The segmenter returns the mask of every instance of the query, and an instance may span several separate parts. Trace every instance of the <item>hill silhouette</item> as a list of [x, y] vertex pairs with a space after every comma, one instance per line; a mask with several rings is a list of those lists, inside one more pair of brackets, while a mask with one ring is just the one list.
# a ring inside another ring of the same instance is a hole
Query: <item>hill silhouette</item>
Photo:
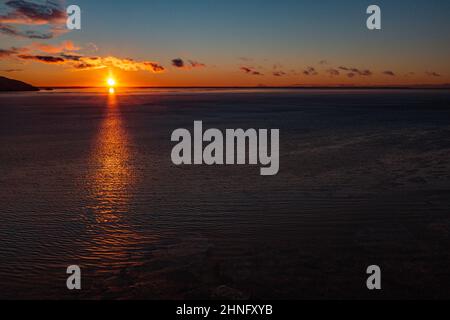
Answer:
[[0, 76], [0, 91], [4, 92], [7, 91], [39, 91], [39, 89], [31, 85], [21, 81], [7, 78], [5, 77]]

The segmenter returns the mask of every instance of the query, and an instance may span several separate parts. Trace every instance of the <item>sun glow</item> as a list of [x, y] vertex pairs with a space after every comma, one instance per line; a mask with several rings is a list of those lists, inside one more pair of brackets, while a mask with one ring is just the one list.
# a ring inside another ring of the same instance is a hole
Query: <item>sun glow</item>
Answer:
[[109, 94], [115, 94], [116, 90], [117, 82], [112, 73], [111, 71], [108, 77], [107, 76], [106, 82], [108, 89]]
[[116, 85], [116, 81], [113, 77], [109, 77], [107, 80], [107, 83], [110, 88], [115, 87]]

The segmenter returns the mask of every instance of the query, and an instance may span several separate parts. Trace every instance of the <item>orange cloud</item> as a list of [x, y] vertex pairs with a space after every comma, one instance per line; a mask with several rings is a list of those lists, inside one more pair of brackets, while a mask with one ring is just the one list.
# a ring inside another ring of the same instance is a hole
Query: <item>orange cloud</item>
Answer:
[[165, 71], [164, 67], [159, 64], [155, 62], [147, 61], [136, 61], [132, 59], [126, 59], [118, 58], [113, 56], [101, 57], [96, 57], [72, 56], [68, 61], [77, 69], [99, 69], [103, 68], [112, 67], [118, 68], [122, 70], [129, 71], [150, 71], [155, 73], [159, 73]]
[[40, 43], [36, 42], [31, 45], [31, 48], [47, 53], [51, 54], [55, 54], [60, 53], [66, 51], [77, 51], [81, 49], [80, 47], [76, 46], [73, 42], [68, 40], [69, 41], [63, 41], [62, 43], [55, 45]]
[[[71, 41], [65, 41], [57, 45], [44, 44], [35, 42], [29, 47], [18, 48], [12, 47], [8, 49], [0, 49], [0, 59], [9, 58], [14, 58], [24, 60], [31, 60], [37, 62], [55, 64], [64, 64], [78, 70], [100, 69], [105, 68], [112, 67], [127, 71], [148, 71], [156, 73], [164, 72], [165, 68], [157, 62], [149, 61], [136, 61], [132, 59], [125, 59], [112, 56], [100, 57], [102, 56], [86, 56], [69, 53], [81, 49]], [[36, 50], [47, 54], [48, 55], [34, 54]]]

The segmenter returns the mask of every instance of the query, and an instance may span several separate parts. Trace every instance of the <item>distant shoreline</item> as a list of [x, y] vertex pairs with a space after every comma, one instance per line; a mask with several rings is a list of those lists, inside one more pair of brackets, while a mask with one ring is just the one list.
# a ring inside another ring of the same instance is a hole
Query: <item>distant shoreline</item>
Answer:
[[[306, 86], [124, 86], [119, 88], [128, 89], [209, 89], [234, 90], [238, 89], [245, 90], [249, 89], [256, 90], [276, 89], [303, 90], [307, 89], [308, 90], [419, 90], [427, 89], [430, 90], [450, 90], [450, 85], [446, 85], [442, 86], [316, 86], [312, 87]], [[38, 88], [41, 90], [66, 89], [104, 89], [104, 86], [39, 86]]]

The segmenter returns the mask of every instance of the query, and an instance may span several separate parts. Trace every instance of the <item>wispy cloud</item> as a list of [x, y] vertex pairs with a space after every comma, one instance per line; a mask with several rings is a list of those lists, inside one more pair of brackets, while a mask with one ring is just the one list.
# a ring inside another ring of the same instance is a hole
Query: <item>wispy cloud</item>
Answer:
[[15, 27], [6, 25], [0, 23], [0, 33], [2, 33], [9, 36], [26, 38], [33, 39], [42, 39], [40, 40], [50, 39], [53, 37], [53, 33], [44, 33], [32, 30], [28, 30], [24, 31], [20, 30]]
[[[65, 31], [63, 27], [66, 19], [66, 14], [64, 9], [61, 4], [48, 0], [42, 3], [37, 3], [24, 0], [11, 0], [4, 3], [8, 11], [4, 14], [0, 15], [0, 32], [8, 36], [35, 39], [50, 39]], [[36, 30], [36, 26], [41, 26], [50, 30]], [[35, 26], [33, 30], [28, 29], [29, 26]]]
[[246, 74], [258, 76], [262, 76], [263, 74], [256, 70], [252, 67], [249, 67], [243, 66], [239, 68], [241, 69], [240, 70], [246, 73]]
[[339, 70], [332, 68], [328, 69], [327, 68], [326, 73], [327, 73], [331, 76], [339, 76], [340, 74]]
[[384, 75], [391, 76], [396, 76], [396, 75], [393, 71], [389, 70], [387, 70], [383, 72]]
[[426, 72], [426, 75], [433, 77], [441, 77], [441, 74], [440, 74], [436, 72], [428, 72], [430, 71]]
[[0, 71], [8, 73], [17, 72], [21, 72], [24, 70], [22, 69], [1, 69]]
[[28, 55], [22, 54], [24, 55], [18, 55], [18, 58], [25, 60], [32, 60], [40, 62], [53, 64], [56, 63], [64, 63], [65, 61], [63, 58], [59, 57], [50, 56], [40, 55]]
[[357, 76], [372, 76], [373, 74], [373, 72], [371, 70], [367, 69], [361, 69], [353, 67], [339, 66], [338, 68], [339, 70], [347, 72], [347, 77], [351, 77], [350, 78]]
[[176, 58], [172, 60], [172, 66], [177, 67], [175, 68], [185, 69], [200, 68], [205, 67], [207, 66], [203, 63], [197, 61], [191, 60], [187, 60], [186, 63], [183, 59], [179, 58]]
[[318, 75], [318, 73], [314, 67], [307, 67], [303, 72], [304, 75], [309, 76], [313, 76]]
[[189, 63], [192, 68], [200, 68], [205, 67], [207, 66], [203, 63], [197, 61], [189, 60], [188, 61]]
[[276, 77], [282, 77], [287, 75], [289, 74], [282, 69], [284, 69], [283, 65], [279, 63], [274, 63], [272, 67], [273, 71], [272, 70], [272, 75]]
[[75, 45], [72, 41], [66, 40], [68, 41], [64, 41], [59, 44], [54, 45], [42, 43], [38, 43], [36, 42], [31, 45], [31, 48], [47, 53], [51, 54], [55, 54], [67, 51], [77, 51], [81, 49], [80, 47]]
[[[60, 56], [67, 60], [72, 61], [79, 61], [85, 57], [81, 55], [75, 54], [61, 53]], [[94, 58], [96, 57], [91, 57]]]
[[17, 54], [18, 52], [16, 48], [11, 48], [9, 49], [0, 49], [0, 58], [7, 57]]
[[274, 71], [273, 74], [273, 76], [280, 77], [285, 76], [286, 74], [286, 72], [282, 71]]
[[373, 74], [373, 72], [369, 70], [365, 69], [366, 70], [361, 70], [357, 73], [360, 75], [363, 76], [372, 76]]
[[59, 44], [49, 44], [38, 42], [34, 42], [30, 45], [18, 48], [19, 47], [12, 47], [8, 49], [0, 49], [0, 57], [4, 57], [31, 52], [31, 51], [44, 53], [49, 54], [59, 54], [63, 55], [66, 52], [71, 52], [80, 50], [81, 48], [73, 43], [72, 41], [68, 40], [62, 42]]

